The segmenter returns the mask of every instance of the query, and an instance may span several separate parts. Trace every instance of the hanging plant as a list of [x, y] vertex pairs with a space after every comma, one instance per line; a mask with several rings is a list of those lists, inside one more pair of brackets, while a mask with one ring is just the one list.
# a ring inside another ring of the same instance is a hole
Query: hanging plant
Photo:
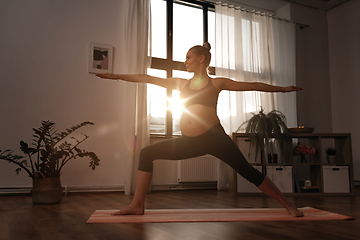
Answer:
[[[274, 139], [278, 149], [277, 149], [282, 163], [285, 164], [285, 149], [289, 149], [290, 137], [290, 133], [288, 128], [286, 124], [286, 118], [284, 114], [277, 110], [273, 110], [268, 113], [264, 113], [264, 109], [262, 107], [258, 114], [251, 113], [254, 115], [247, 121], [246, 121], [238, 128], [236, 132], [238, 132], [243, 129], [245, 130], [245, 133], [249, 135], [250, 141], [250, 149], [254, 147], [255, 149], [255, 159], [257, 159], [258, 152], [262, 152], [263, 154], [265, 146], [269, 144], [271, 139]], [[250, 156], [250, 150], [249, 153]]]

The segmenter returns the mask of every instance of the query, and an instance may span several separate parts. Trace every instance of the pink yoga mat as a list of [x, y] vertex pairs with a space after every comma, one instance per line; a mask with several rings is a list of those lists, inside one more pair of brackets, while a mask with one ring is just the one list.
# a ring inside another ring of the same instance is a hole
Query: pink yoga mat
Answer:
[[227, 222], [250, 221], [312, 221], [335, 220], [353, 219], [354, 218], [342, 215], [309, 207], [299, 208], [304, 214], [306, 216], [300, 218], [290, 216], [284, 208], [248, 208], [226, 209], [151, 209], [145, 210], [145, 215], [131, 215], [113, 216], [110, 214], [117, 210], [97, 210], [92, 214], [86, 223], [157, 223], [180, 222]]

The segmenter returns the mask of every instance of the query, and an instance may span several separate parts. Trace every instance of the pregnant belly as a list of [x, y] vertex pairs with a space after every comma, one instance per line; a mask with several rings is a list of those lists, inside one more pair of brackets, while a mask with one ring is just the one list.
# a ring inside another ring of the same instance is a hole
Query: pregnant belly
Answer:
[[215, 109], [206, 106], [200, 105], [193, 105], [183, 110], [182, 116], [180, 120], [180, 127], [182, 134], [186, 136], [193, 137], [198, 136], [204, 133], [212, 127], [220, 122]]

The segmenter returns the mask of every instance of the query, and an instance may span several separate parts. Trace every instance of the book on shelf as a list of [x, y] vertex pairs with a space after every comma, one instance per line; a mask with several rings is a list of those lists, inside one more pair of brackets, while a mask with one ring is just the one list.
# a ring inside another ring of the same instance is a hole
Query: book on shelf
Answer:
[[302, 192], [319, 192], [319, 187], [317, 186], [301, 186]]

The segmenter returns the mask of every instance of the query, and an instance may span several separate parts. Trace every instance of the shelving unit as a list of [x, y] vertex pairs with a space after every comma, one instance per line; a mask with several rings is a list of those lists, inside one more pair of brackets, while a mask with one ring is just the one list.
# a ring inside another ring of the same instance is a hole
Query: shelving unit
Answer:
[[[250, 164], [259, 169], [266, 175], [273, 180], [284, 193], [296, 196], [333, 195], [354, 195], [354, 183], [351, 140], [351, 135], [348, 133], [292, 133], [290, 140], [289, 149], [285, 149], [285, 162], [283, 165], [280, 159], [275, 163], [268, 154], [279, 155], [267, 148], [262, 150], [262, 152], [258, 152], [257, 159], [255, 159], [255, 153], [254, 149], [249, 150], [249, 137], [244, 133], [232, 133], [233, 140], [238, 146]], [[253, 189], [237, 187], [237, 184], [241, 184], [242, 178], [234, 170], [230, 180], [230, 185], [231, 193], [235, 195], [240, 194], [259, 194]], [[305, 145], [309, 145], [315, 149], [315, 155], [306, 155], [305, 159], [300, 156], [294, 156], [293, 149], [299, 143]], [[329, 147], [335, 147], [337, 151], [335, 164], [330, 164], [327, 162], [325, 149]], [[280, 185], [287, 183], [286, 187]], [[289, 183], [291, 186], [289, 190]]]

